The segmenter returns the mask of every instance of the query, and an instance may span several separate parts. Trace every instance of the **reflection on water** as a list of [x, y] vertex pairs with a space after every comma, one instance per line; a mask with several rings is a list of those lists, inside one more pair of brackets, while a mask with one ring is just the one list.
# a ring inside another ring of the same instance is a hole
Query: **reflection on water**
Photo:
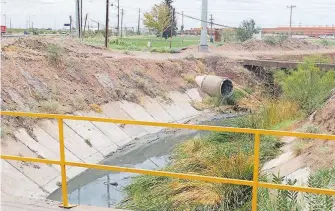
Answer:
[[[137, 174], [122, 172], [120, 173], [114, 173], [108, 174], [96, 180], [78, 188], [78, 189], [69, 194], [69, 199], [70, 203], [75, 204], [81, 204], [98, 206], [103, 207], [114, 207], [123, 200], [126, 196], [122, 189], [131, 182], [131, 177], [139, 175]], [[167, 165], [168, 161], [168, 155], [157, 157], [152, 157], [144, 161], [144, 162], [133, 165], [129, 165], [126, 167], [131, 167], [150, 170], [159, 169]]]
[[[174, 129], [172, 130], [167, 130], [161, 133], [155, 134], [151, 134], [138, 140], [134, 140], [134, 143], [137, 143], [139, 147], [136, 147], [127, 151], [122, 152], [104, 160], [101, 164], [106, 165], [128, 167], [151, 170], [160, 169], [168, 164], [169, 153], [179, 144], [191, 138], [200, 138], [207, 135], [210, 131], [199, 131]], [[114, 172], [91, 169], [87, 169], [84, 173], [77, 176], [68, 182], [69, 199], [71, 204], [80, 204], [107, 207], [115, 207], [125, 196], [123, 190], [131, 181], [131, 177], [138, 175], [132, 173]], [[223, 125], [227, 122], [221, 119], [236, 117], [236, 114], [223, 114], [221, 115], [216, 115], [211, 121], [199, 122], [200, 123], [208, 125]], [[49, 196], [48, 199], [59, 201], [61, 201], [61, 189], [58, 189]]]

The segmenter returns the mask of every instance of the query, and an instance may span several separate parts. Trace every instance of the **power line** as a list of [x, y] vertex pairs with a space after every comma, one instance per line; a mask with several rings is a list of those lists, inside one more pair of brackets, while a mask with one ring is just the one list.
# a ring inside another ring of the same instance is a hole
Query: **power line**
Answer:
[[216, 23], [212, 22], [214, 23], [210, 22], [207, 21], [203, 20], [202, 20], [198, 18], [187, 15], [177, 12], [176, 12], [177, 14], [182, 15], [185, 17], [196, 20], [203, 22], [210, 23], [210, 24], [224, 27], [229, 28], [237, 28], [235, 27], [229, 26]]

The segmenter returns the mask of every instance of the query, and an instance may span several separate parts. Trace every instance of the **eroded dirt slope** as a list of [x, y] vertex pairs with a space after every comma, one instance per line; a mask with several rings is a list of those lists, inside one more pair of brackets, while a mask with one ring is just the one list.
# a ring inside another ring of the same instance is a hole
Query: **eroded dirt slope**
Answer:
[[162, 54], [162, 60], [144, 59], [86, 45], [78, 41], [67, 38], [51, 38], [37, 37], [35, 38], [21, 38], [2, 47], [2, 88], [1, 92], [2, 102], [2, 110], [10, 110], [55, 113], [70, 113], [76, 110], [87, 109], [98, 109], [98, 105], [117, 100], [125, 100], [140, 103], [141, 96], [146, 95], [153, 97], [160, 96], [164, 99], [169, 100], [165, 95], [168, 91], [176, 90], [183, 91], [196, 86], [194, 79], [195, 75], [214, 74], [231, 78], [239, 86], [257, 86], [257, 82], [251, 73], [231, 60], [216, 56], [211, 56], [200, 59], [181, 59], [167, 60]]

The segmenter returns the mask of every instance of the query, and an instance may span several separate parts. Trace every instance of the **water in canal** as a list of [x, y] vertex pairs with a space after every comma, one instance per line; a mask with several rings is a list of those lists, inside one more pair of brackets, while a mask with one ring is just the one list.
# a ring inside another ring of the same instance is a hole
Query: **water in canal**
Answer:
[[[79, 204], [103, 207], [114, 207], [126, 197], [126, 196], [122, 189], [131, 182], [131, 177], [137, 176], [138, 174], [118, 172], [113, 172], [89, 169], [68, 182], [69, 202], [72, 204]], [[126, 167], [130, 167], [149, 170], [160, 169], [166, 166], [169, 162], [169, 155], [176, 145], [191, 138], [200, 137], [207, 134], [209, 132], [200, 131], [178, 130], [172, 130], [168, 132], [163, 132], [154, 135], [150, 135], [142, 140], [142, 145], [133, 149], [113, 156], [103, 161], [102, 164], [107, 165], [114, 165]], [[204, 122], [201, 124], [214, 125], [221, 125], [223, 121], [221, 120], [231, 116], [224, 116], [208, 122]], [[48, 198], [54, 200], [61, 201], [61, 192], [60, 189], [51, 194]]]

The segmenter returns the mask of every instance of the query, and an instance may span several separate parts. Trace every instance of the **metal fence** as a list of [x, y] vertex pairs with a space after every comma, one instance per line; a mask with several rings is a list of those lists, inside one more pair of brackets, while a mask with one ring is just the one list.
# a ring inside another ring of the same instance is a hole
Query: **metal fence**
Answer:
[[[152, 122], [132, 120], [128, 120], [105, 118], [78, 116], [74, 116], [51, 114], [30, 113], [22, 112], [0, 111], [1, 115], [20, 117], [28, 117], [50, 119], [56, 119], [58, 122], [59, 135], [60, 153], [60, 160], [55, 160], [16, 156], [8, 155], [1, 155], [1, 159], [10, 160], [32, 162], [60, 165], [62, 182], [61, 186], [63, 203], [60, 207], [69, 208], [74, 207], [68, 201], [66, 174], [66, 166], [80, 167], [103, 170], [135, 173], [155, 176], [159, 176], [183, 179], [202, 181], [225, 184], [243, 185], [252, 187], [252, 210], [257, 211], [257, 206], [258, 188], [263, 188], [278, 189], [305, 192], [317, 194], [335, 195], [335, 190], [286, 185], [282, 184], [275, 184], [259, 181], [259, 169], [260, 163], [259, 159], [260, 145], [260, 135], [287, 136], [303, 138], [308, 138], [320, 140], [330, 140], [335, 141], [335, 135], [317, 134], [294, 132], [254, 129], [213, 126], [199, 125], [194, 125], [170, 123]], [[223, 178], [190, 174], [168, 172], [164, 171], [147, 170], [141, 169], [113, 166], [66, 161], [65, 156], [63, 120], [91, 121], [98, 122], [114, 123], [149, 126], [184, 129], [222, 132], [254, 134], [254, 162], [253, 181], [227, 178]]]

